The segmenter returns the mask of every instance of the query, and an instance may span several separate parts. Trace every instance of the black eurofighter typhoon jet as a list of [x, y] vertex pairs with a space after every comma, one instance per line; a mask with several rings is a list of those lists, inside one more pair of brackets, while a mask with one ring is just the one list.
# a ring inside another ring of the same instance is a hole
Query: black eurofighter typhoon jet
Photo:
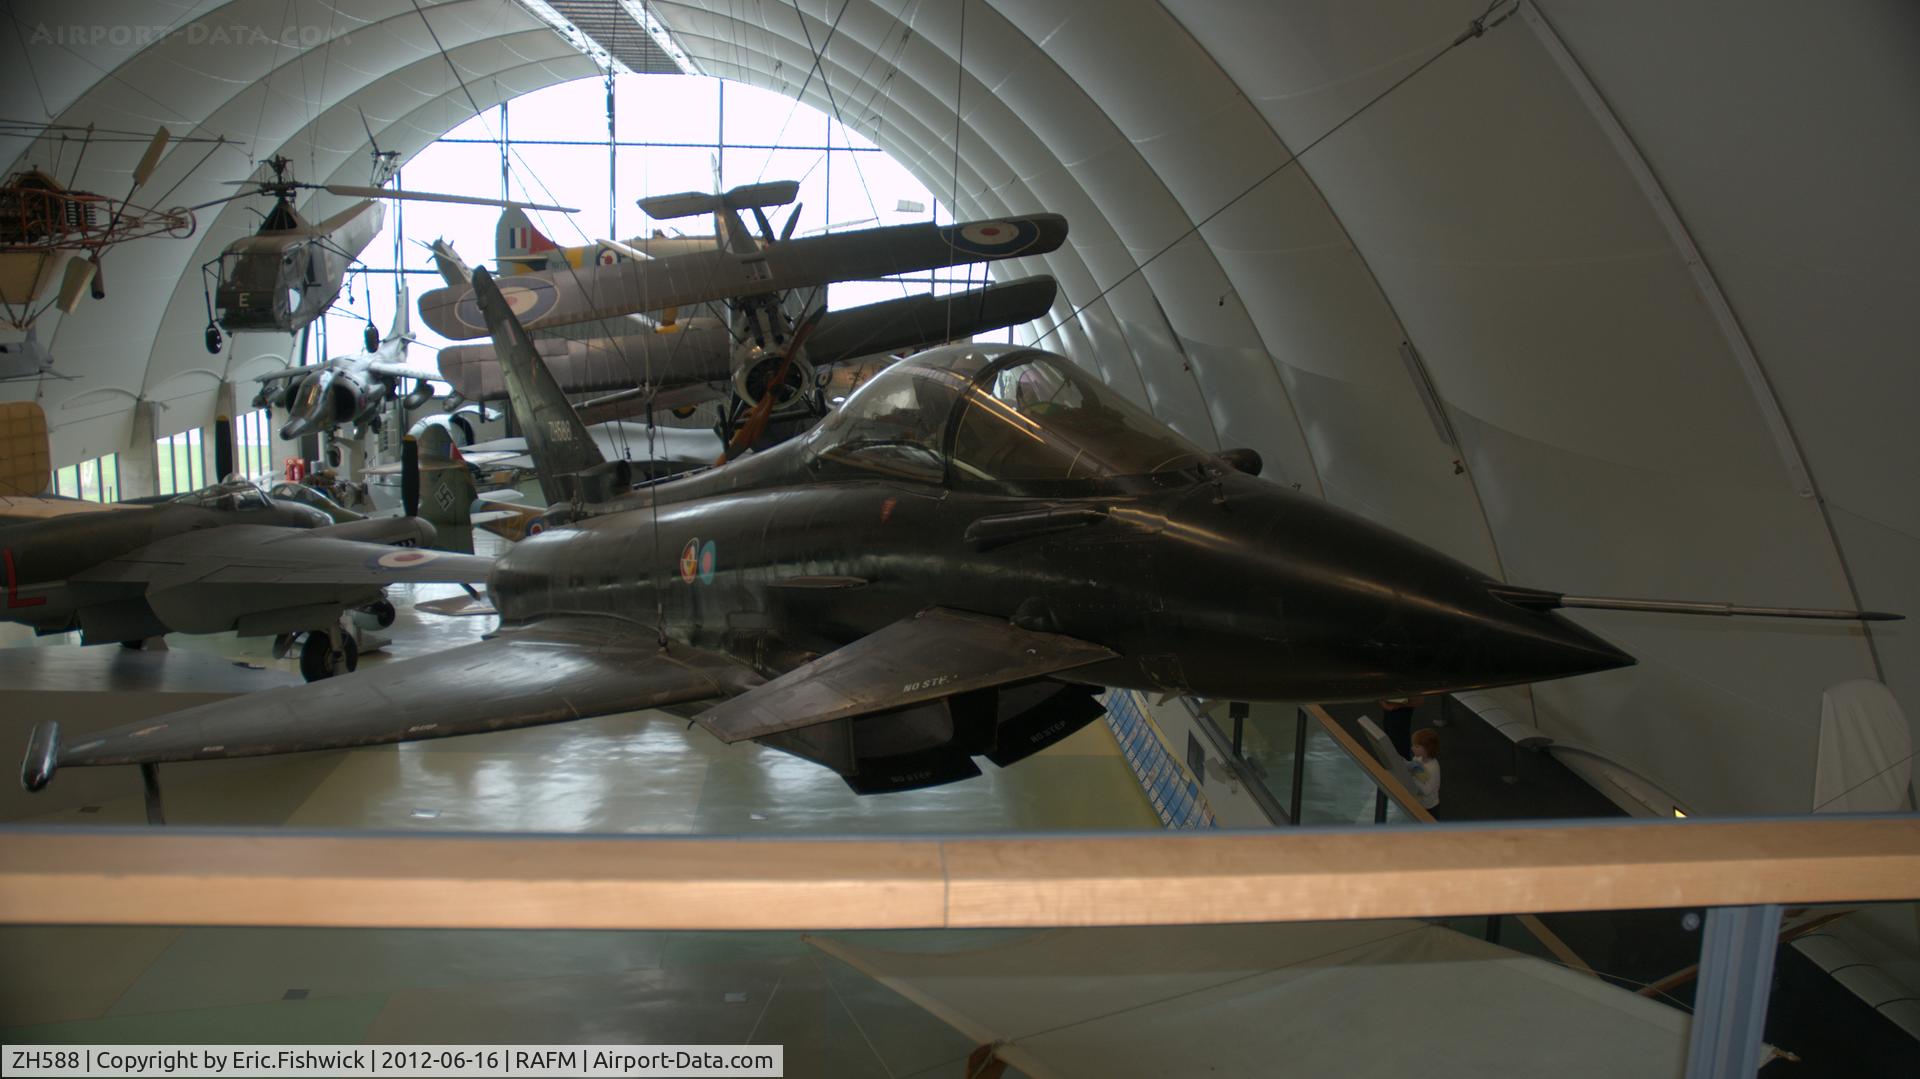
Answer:
[[550, 502], [544, 526], [497, 562], [488, 584], [503, 627], [486, 641], [313, 684], [254, 693], [63, 743], [52, 721], [33, 732], [22, 779], [38, 790], [59, 767], [200, 760], [439, 738], [660, 707], [688, 715], [725, 743], [753, 739], [831, 768], [862, 794], [915, 788], [977, 776], [977, 755], [1005, 767], [1076, 731], [1097, 716], [1096, 687], [1111, 686], [1239, 699], [1350, 700], [1531, 682], [1629, 665], [1633, 659], [1551, 609], [1613, 602], [1510, 587], [1369, 521], [1249, 475], [1253, 454], [1213, 455], [1183, 439], [1061, 357], [1028, 348], [953, 346], [920, 353], [877, 375], [806, 435], [691, 476], [628, 490], [626, 463], [604, 461], [488, 273], [473, 280]]

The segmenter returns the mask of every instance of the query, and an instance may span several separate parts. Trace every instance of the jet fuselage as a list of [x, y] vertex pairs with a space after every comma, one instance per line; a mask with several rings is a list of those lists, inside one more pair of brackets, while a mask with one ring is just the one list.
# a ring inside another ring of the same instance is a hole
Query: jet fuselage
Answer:
[[1028, 497], [874, 476], [812, 455], [804, 438], [719, 469], [634, 493], [626, 510], [547, 530], [524, 541], [498, 563], [490, 583], [495, 603], [509, 624], [578, 611], [660, 626], [672, 639], [733, 654], [772, 676], [931, 606], [974, 612], [1107, 646], [1122, 658], [1068, 674], [1087, 683], [1238, 699], [1333, 701], [1465, 689], [1539, 680], [1627, 665], [1632, 659], [1559, 615], [1510, 605], [1487, 590], [1496, 583], [1473, 569], [1364, 519], [1214, 462], [1122, 483], [1095, 483], [1076, 497]]

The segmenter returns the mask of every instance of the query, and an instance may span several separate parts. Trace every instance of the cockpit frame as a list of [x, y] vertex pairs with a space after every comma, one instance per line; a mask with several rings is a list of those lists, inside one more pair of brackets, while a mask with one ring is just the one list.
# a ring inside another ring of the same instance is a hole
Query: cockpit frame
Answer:
[[982, 489], [1011, 494], [1068, 496], [1184, 485], [1202, 480], [1215, 455], [1185, 440], [1062, 357], [1020, 345], [942, 349], [903, 360], [874, 378], [810, 434], [806, 453], [815, 469], [829, 464], [949, 489]]

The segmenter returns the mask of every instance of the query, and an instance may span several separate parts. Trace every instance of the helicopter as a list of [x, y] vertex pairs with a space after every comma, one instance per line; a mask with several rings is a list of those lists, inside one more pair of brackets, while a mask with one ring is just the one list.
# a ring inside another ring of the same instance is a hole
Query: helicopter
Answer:
[[[289, 159], [277, 154], [262, 162], [270, 177], [233, 182], [245, 190], [193, 209], [260, 194], [270, 195], [276, 200], [254, 235], [235, 241], [202, 267], [209, 319], [205, 332], [207, 352], [218, 355], [224, 344], [223, 333], [264, 331], [299, 332], [319, 317], [337, 298], [349, 269], [384, 224], [386, 198], [574, 212], [575, 208], [480, 197], [406, 191], [384, 187], [398, 166], [399, 153], [374, 148], [370, 185], [318, 184], [292, 179]], [[296, 191], [312, 188], [361, 200], [317, 223], [307, 221], [293, 205]]]
[[[106, 291], [100, 263], [106, 250], [115, 244], [151, 236], [189, 237], [196, 229], [193, 210], [183, 207], [161, 210], [134, 204], [132, 199], [151, 177], [169, 145], [176, 141], [223, 142], [201, 138], [176, 140], [162, 127], [150, 137], [130, 132], [96, 131], [90, 126], [71, 136], [52, 125], [39, 125], [37, 137], [51, 137], [58, 129], [60, 144], [77, 139], [82, 147], [65, 184], [48, 168], [29, 166], [9, 175], [0, 187], [0, 300], [7, 328], [31, 332], [39, 316], [55, 306], [65, 315], [75, 311], [84, 292], [103, 300]], [[126, 142], [135, 137], [146, 141], [146, 149], [132, 171], [132, 183], [125, 197], [118, 199], [73, 187], [87, 147], [96, 141]], [[5, 355], [45, 356], [31, 335]]]

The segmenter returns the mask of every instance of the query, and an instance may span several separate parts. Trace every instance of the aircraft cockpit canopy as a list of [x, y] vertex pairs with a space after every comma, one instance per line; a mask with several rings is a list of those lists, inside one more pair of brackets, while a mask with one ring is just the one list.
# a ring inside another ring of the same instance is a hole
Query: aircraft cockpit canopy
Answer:
[[359, 519], [361, 515], [347, 509], [320, 491], [304, 483], [283, 482], [274, 484], [269, 493], [273, 499], [299, 503], [321, 511], [338, 523]]
[[301, 415], [311, 415], [317, 412], [334, 378], [331, 371], [323, 370], [307, 376], [302, 381], [302, 391], [294, 408]]
[[871, 379], [810, 434], [808, 452], [819, 460], [910, 479], [956, 486], [990, 486], [1041, 494], [1134, 477], [1165, 477], [1195, 468], [1211, 456], [1061, 357], [1029, 348], [964, 346], [930, 351], [904, 360]]
[[294, 251], [290, 249], [281, 251], [227, 251], [220, 256], [220, 279], [225, 287], [248, 291], [271, 292], [280, 285], [281, 281], [295, 276], [293, 269]]
[[245, 480], [232, 480], [187, 493], [172, 499], [173, 503], [218, 510], [250, 512], [272, 508], [270, 501], [257, 485]]

